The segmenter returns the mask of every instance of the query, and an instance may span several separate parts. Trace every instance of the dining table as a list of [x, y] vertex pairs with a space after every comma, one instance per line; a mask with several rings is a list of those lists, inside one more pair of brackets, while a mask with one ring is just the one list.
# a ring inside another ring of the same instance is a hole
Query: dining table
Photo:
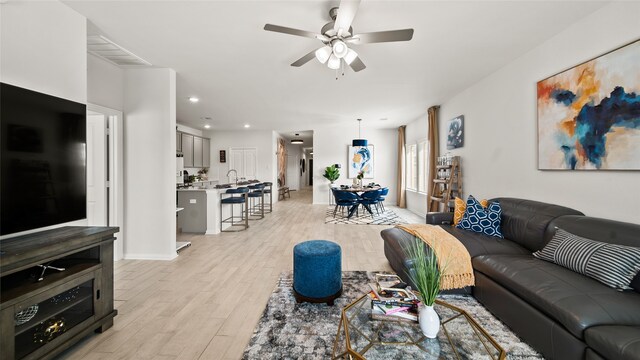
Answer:
[[[338, 189], [340, 190], [355, 193], [360, 196], [364, 193], [372, 191], [377, 191], [383, 188], [380, 186], [376, 185], [374, 186], [352, 187], [342, 187]], [[370, 206], [367, 204], [363, 204], [357, 203], [349, 209], [349, 213], [347, 217], [349, 219], [351, 218], [361, 204], [373, 217], [373, 213]]]

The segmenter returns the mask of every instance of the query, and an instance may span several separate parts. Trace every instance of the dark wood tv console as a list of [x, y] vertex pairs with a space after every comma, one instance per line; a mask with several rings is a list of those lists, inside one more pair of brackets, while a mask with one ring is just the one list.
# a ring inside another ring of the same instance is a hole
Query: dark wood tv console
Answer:
[[[113, 265], [115, 233], [120, 229], [116, 227], [64, 227], [0, 241], [0, 355], [0, 359], [47, 359], [52, 358], [92, 332], [102, 332], [113, 326], [113, 319], [117, 312], [114, 308]], [[50, 266], [43, 274], [44, 266]]]

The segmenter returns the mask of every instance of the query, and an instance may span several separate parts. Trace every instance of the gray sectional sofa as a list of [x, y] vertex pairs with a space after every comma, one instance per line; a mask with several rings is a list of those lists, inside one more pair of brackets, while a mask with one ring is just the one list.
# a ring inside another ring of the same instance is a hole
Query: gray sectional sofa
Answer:
[[[471, 294], [524, 340], [549, 359], [601, 359], [640, 360], [640, 274], [635, 277], [631, 285], [635, 291], [617, 291], [597, 281], [552, 263], [535, 258], [531, 253], [542, 249], [559, 227], [573, 234], [603, 242], [640, 247], [640, 225], [584, 216], [578, 211], [564, 207], [535, 201], [511, 198], [496, 198], [503, 210], [501, 226], [505, 239], [491, 237], [450, 226], [452, 219], [452, 213], [431, 213], [427, 215], [427, 223], [441, 225], [464, 244], [471, 256], [476, 280], [476, 287], [460, 290]], [[407, 275], [411, 265], [404, 251], [412, 236], [397, 228], [382, 230], [385, 254], [393, 269], [406, 281], [410, 282]]]

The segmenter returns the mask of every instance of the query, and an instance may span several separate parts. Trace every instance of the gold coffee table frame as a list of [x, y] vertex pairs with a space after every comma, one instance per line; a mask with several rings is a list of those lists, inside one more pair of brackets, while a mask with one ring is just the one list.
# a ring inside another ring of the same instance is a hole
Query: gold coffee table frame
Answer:
[[[370, 313], [370, 297], [366, 294], [342, 309], [339, 325], [334, 344], [332, 359], [352, 359], [365, 360], [365, 353], [374, 346], [414, 346], [425, 352], [429, 352], [420, 344], [427, 339], [419, 329], [419, 323], [389, 319], [385, 320], [372, 319]], [[449, 331], [446, 325], [455, 319], [463, 318], [471, 328], [476, 339], [480, 341], [489, 357], [494, 360], [503, 360], [507, 357], [505, 350], [464, 310], [440, 300], [436, 300], [436, 304], [452, 311], [455, 315], [441, 319], [441, 331], [443, 331], [456, 359], [462, 359]], [[407, 341], [397, 342], [380, 341], [380, 332], [385, 324], [390, 322], [399, 325], [408, 339]], [[356, 316], [361, 315], [363, 311], [369, 314], [368, 322], [375, 322], [373, 336], [368, 336], [360, 329], [352, 323]], [[369, 343], [358, 351], [352, 347], [350, 333], [355, 331]], [[343, 335], [345, 346], [341, 348], [341, 334]], [[418, 337], [412, 336], [409, 330], [420, 335]]]

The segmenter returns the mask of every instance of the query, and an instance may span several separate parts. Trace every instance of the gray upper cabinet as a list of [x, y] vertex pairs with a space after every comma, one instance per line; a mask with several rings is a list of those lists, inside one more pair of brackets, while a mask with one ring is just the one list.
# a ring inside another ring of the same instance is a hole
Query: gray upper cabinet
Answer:
[[182, 132], [181, 140], [182, 150], [184, 158], [184, 167], [194, 167], [194, 136]]
[[184, 168], [193, 168], [210, 167], [210, 139], [181, 132], [177, 132], [176, 139], [176, 144], [177, 151], [182, 153], [184, 158]]
[[203, 147], [202, 145], [203, 153], [203, 158], [202, 163], [203, 161], [203, 167], [210, 167], [210, 139], [204, 138], [203, 139]]
[[198, 137], [194, 137], [193, 140], [193, 167], [198, 167], [198, 168], [203, 166], [203, 138]]

